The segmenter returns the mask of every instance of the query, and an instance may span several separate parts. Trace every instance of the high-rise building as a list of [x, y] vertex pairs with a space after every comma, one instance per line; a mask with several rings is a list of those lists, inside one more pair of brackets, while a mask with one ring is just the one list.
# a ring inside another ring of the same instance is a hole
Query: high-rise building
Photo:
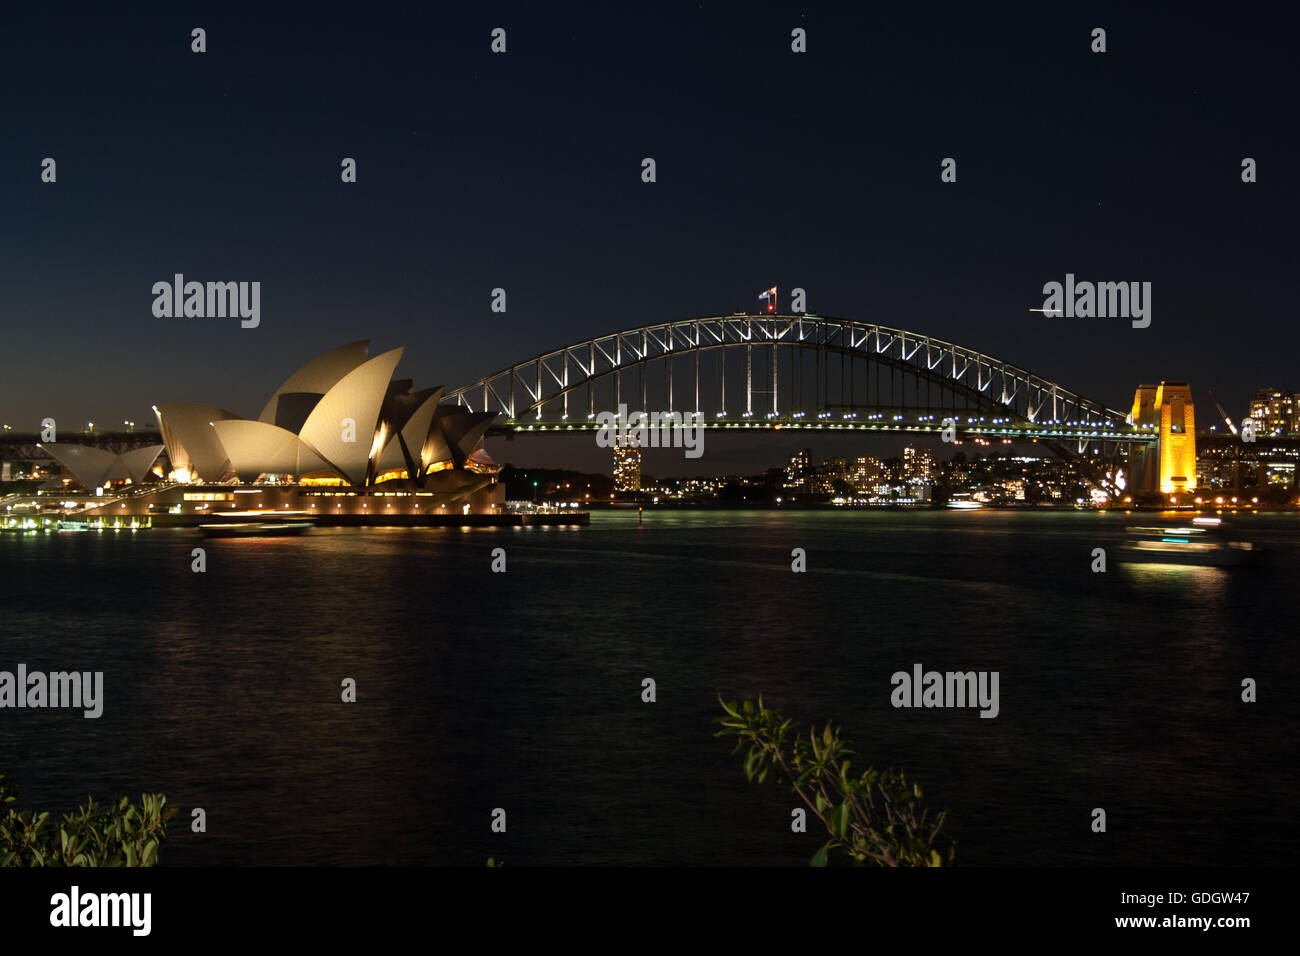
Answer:
[[876, 493], [881, 482], [882, 466], [881, 460], [874, 456], [858, 456], [849, 475], [849, 481], [856, 493], [865, 495]]
[[899, 466], [899, 475], [902, 484], [907, 489], [906, 496], [923, 501], [929, 501], [936, 465], [933, 456], [928, 450], [905, 447]]
[[1271, 388], [1256, 390], [1250, 405], [1250, 417], [1255, 421], [1258, 432], [1267, 435], [1287, 435], [1297, 432], [1295, 394], [1290, 390]]
[[630, 437], [622, 445], [616, 438], [613, 450], [614, 463], [613, 470], [614, 483], [616, 491], [639, 491], [641, 486], [641, 452], [634, 437]]
[[906, 484], [918, 484], [923, 485], [931, 482], [935, 464], [934, 458], [928, 450], [906, 447], [903, 452], [902, 471], [902, 477]]
[[811, 489], [814, 493], [825, 494], [834, 493], [837, 481], [846, 481], [848, 476], [848, 468], [845, 460], [838, 458], [830, 458], [822, 461], [820, 466], [811, 477]]
[[797, 493], [805, 493], [810, 491], [810, 481], [812, 470], [811, 449], [804, 449], [791, 455], [785, 473], [784, 488]]

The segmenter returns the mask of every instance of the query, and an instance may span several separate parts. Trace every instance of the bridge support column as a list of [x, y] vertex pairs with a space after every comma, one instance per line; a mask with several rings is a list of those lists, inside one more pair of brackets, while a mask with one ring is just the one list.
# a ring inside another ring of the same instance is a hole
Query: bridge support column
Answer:
[[752, 344], [746, 344], [746, 412], [752, 416]]
[[772, 404], [771, 412], [774, 417], [778, 414], [778, 356], [776, 343], [774, 342], [771, 348], [772, 396], [771, 394]]

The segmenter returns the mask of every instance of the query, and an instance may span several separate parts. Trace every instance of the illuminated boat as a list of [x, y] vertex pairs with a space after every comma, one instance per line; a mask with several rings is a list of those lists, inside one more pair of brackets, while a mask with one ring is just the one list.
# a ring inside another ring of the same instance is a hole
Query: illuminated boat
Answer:
[[216, 524], [205, 524], [198, 526], [203, 534], [209, 537], [262, 537], [299, 535], [316, 526], [313, 521], [302, 521], [300, 522], [240, 522]]
[[1197, 517], [1188, 525], [1175, 525], [1152, 527], [1130, 527], [1125, 530], [1129, 536], [1120, 546], [1119, 555], [1120, 563], [1139, 564], [1166, 564], [1220, 567], [1244, 566], [1256, 563], [1260, 555], [1259, 549], [1250, 541], [1236, 539], [1229, 535], [1218, 517]]
[[217, 521], [199, 525], [201, 532], [208, 537], [258, 537], [299, 535], [316, 526], [314, 520], [306, 517], [306, 512], [299, 511], [261, 509], [231, 512], [221, 512], [214, 515]]

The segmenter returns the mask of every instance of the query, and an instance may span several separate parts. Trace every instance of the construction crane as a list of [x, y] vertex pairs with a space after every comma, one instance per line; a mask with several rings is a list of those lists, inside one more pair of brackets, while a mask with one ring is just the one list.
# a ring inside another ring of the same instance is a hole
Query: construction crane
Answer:
[[1216, 399], [1212, 390], [1209, 390], [1209, 395], [1231, 432], [1234, 436], [1238, 435], [1238, 429], [1226, 412], [1221, 404]]

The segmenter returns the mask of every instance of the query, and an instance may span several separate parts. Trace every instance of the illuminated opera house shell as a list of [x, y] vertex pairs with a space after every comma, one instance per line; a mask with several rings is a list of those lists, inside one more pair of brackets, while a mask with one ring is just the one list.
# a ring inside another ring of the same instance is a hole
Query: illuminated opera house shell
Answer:
[[85, 488], [93, 490], [114, 481], [128, 480], [138, 484], [147, 480], [155, 462], [164, 449], [163, 444], [138, 448], [120, 455], [94, 446], [75, 443], [42, 443], [40, 447], [47, 452], [73, 475]]
[[187, 483], [217, 483], [233, 479], [243, 483], [266, 480], [370, 486], [382, 481], [402, 479], [440, 486], [456, 480], [444, 471], [480, 471], [494, 467], [480, 444], [496, 413], [473, 413], [454, 405], [439, 407], [442, 387], [414, 391], [410, 380], [391, 380], [403, 352], [401, 347], [367, 359], [368, 341], [347, 344], [317, 357], [293, 374], [272, 394], [255, 421], [213, 406], [179, 402], [154, 406], [175, 480]]

